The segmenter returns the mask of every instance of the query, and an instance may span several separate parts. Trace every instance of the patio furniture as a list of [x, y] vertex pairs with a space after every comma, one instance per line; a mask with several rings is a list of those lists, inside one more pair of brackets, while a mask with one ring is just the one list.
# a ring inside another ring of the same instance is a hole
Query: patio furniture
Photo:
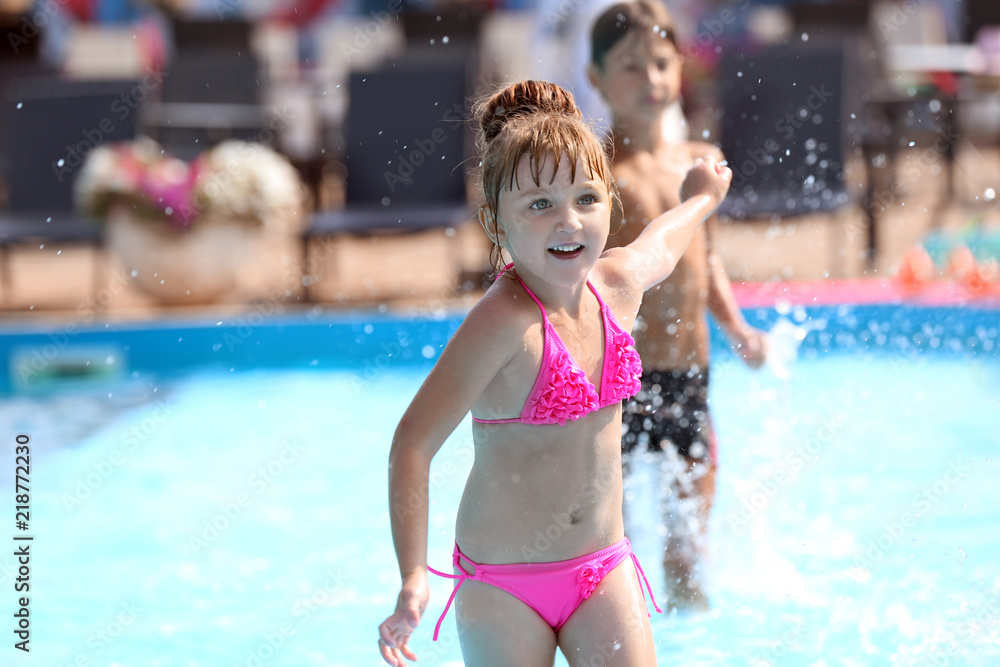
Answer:
[[[467, 66], [463, 60], [409, 58], [388, 63], [374, 70], [354, 72], [349, 77], [349, 102], [342, 145], [336, 147], [346, 169], [345, 208], [315, 213], [302, 233], [303, 259], [308, 259], [311, 240], [342, 234], [362, 235], [415, 232], [456, 226], [472, 219], [466, 196], [465, 176], [468, 139]], [[310, 280], [304, 280], [308, 299]]]
[[95, 146], [105, 142], [130, 140], [135, 137], [136, 114], [127, 103], [140, 82], [134, 81], [68, 81], [53, 77], [12, 80], [3, 99], [6, 139], [5, 179], [10, 189], [9, 208], [0, 214], [0, 283], [9, 287], [9, 248], [20, 244], [53, 242], [91, 244], [98, 252], [102, 241], [102, 231], [99, 225], [76, 214], [74, 210], [73, 185], [86, 155]]

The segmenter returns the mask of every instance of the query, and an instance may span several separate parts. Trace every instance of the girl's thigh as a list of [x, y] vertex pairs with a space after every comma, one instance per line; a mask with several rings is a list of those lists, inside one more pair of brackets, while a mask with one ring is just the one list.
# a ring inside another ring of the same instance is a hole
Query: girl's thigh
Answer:
[[458, 635], [466, 665], [509, 667], [513, 665], [528, 667], [551, 667], [554, 662], [556, 647], [556, 636], [551, 627], [535, 612], [523, 602], [503, 590], [477, 581], [467, 580], [462, 586], [455, 600]]
[[605, 576], [591, 596], [582, 603], [560, 630], [557, 641], [571, 667], [593, 667], [616, 666], [643, 667], [656, 665], [655, 649], [647, 609], [632, 560], [628, 558]]

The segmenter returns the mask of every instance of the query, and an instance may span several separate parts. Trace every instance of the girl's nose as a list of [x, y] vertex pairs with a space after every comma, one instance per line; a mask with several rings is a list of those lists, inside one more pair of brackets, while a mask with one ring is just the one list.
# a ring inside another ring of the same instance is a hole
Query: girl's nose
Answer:
[[582, 225], [577, 212], [572, 207], [568, 207], [561, 211], [558, 219], [557, 228], [560, 231], [573, 232], [582, 229]]

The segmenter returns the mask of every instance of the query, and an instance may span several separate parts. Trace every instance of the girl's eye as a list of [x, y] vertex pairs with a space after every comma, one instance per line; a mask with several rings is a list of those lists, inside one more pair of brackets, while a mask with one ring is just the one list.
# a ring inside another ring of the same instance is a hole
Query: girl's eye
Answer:
[[550, 205], [549, 204], [548, 200], [536, 200], [530, 204], [530, 208], [537, 210], [542, 210]]
[[579, 201], [583, 204], [588, 205], [596, 204], [597, 200], [596, 196], [587, 194], [581, 197]]

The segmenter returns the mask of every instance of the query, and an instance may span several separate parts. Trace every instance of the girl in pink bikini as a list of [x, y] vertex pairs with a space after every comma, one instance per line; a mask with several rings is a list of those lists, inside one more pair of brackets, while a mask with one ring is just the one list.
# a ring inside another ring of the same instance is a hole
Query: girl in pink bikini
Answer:
[[[469, 666], [551, 665], [558, 647], [571, 666], [590, 665], [597, 656], [607, 665], [656, 665], [656, 658], [642, 583], [646, 579], [623, 534], [621, 452], [622, 402], [640, 389], [641, 364], [630, 331], [644, 291], [668, 277], [698, 228], [725, 197], [732, 172], [709, 157], [693, 165], [681, 187], [682, 204], [651, 220], [633, 244], [604, 252], [612, 217], [619, 205], [607, 155], [566, 91], [551, 83], [527, 81], [504, 87], [476, 109], [481, 128], [483, 204], [478, 217], [495, 245], [495, 258], [510, 257], [499, 278], [466, 317], [403, 416], [393, 438], [389, 467], [390, 517], [402, 584], [395, 611], [379, 627], [379, 650], [387, 663], [398, 666], [417, 658], [407, 644], [429, 602], [428, 571], [455, 579], [455, 587], [434, 630], [435, 640], [445, 614], [454, 601], [463, 656]], [[435, 570], [426, 564], [429, 466], [433, 456], [471, 409], [476, 457], [458, 512], [452, 574]], [[556, 518], [562, 535], [541, 553], [534, 548], [538, 531], [544, 534]], [[413, 497], [423, 502], [414, 512]]]

